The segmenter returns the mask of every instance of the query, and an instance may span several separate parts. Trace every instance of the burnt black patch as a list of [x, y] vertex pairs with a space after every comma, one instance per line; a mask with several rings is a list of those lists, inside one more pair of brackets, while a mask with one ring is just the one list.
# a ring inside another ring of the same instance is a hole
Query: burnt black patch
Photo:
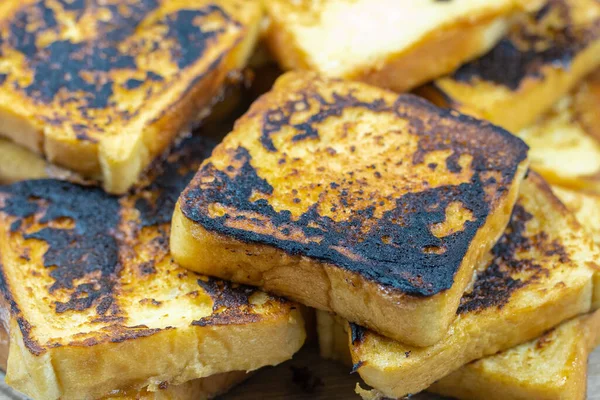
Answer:
[[125, 82], [124, 87], [129, 90], [137, 89], [143, 85], [144, 83], [144, 81], [138, 79], [134, 79], [132, 78], [130, 79], [129, 79]]
[[[562, 257], [566, 255], [564, 247], [555, 241], [550, 241], [545, 233], [530, 236], [526, 236], [526, 225], [533, 217], [522, 205], [518, 204], [514, 207], [512, 216], [506, 231], [492, 250], [493, 259], [489, 267], [477, 275], [472, 291], [463, 296], [457, 313], [461, 314], [479, 311], [493, 307], [502, 308], [508, 303], [513, 293], [523, 287], [548, 275], [548, 266], [539, 264], [534, 258], [517, 257], [517, 255], [532, 250], [539, 251], [548, 256], [557, 255], [560, 263], [569, 262]], [[524, 273], [520, 278], [514, 278], [515, 273]]]
[[[317, 93], [311, 93], [310, 96], [304, 95], [299, 99], [287, 101], [282, 107], [269, 110], [265, 113], [262, 130], [261, 143], [268, 151], [277, 151], [273, 143], [271, 136], [279, 132], [284, 127], [289, 126], [300, 132], [292, 138], [292, 141], [298, 141], [308, 139], [315, 139], [319, 138], [318, 129], [313, 125], [322, 122], [331, 117], [340, 116], [345, 109], [352, 108], [362, 108], [374, 111], [384, 111], [387, 107], [386, 103], [382, 100], [377, 100], [373, 102], [364, 102], [358, 99], [350, 93], [344, 96], [337, 94], [333, 94], [333, 101], [329, 102]], [[319, 111], [311, 116], [305, 122], [294, 124], [291, 123], [292, 116], [296, 113], [306, 111], [310, 109], [310, 105], [309, 100], [317, 102], [319, 106]]]
[[576, 55], [593, 40], [600, 36], [600, 18], [590, 26], [584, 26], [575, 23], [572, 19], [569, 5], [563, 0], [551, 0], [548, 4], [525, 22], [517, 25], [509, 35], [498, 43], [492, 50], [482, 57], [459, 68], [454, 74], [454, 78], [463, 82], [472, 82], [477, 78], [510, 88], [512, 90], [517, 90], [526, 78], [542, 78], [542, 68], [547, 66], [568, 69]]
[[[372, 220], [380, 199], [374, 199], [373, 204], [362, 209], [356, 209], [346, 220], [340, 221], [318, 214], [319, 202], [312, 204], [306, 212], [296, 218], [288, 210], [276, 211], [267, 200], [249, 201], [256, 192], [271, 196], [273, 188], [253, 167], [250, 153], [243, 147], [230, 150], [233, 158], [240, 166], [226, 172], [219, 170], [211, 163], [204, 164], [197, 175], [213, 178], [210, 184], [190, 185], [182, 195], [181, 204], [184, 215], [207, 229], [248, 242], [267, 244], [283, 250], [290, 254], [307, 256], [345, 268], [377, 283], [417, 296], [429, 296], [451, 287], [455, 274], [475, 235], [486, 219], [490, 211], [485, 189], [487, 185], [498, 185], [501, 194], [514, 178], [518, 164], [526, 157], [527, 147], [523, 142], [504, 131], [468, 117], [441, 110], [416, 97], [403, 95], [393, 104], [387, 104], [382, 98], [364, 106], [373, 111], [392, 113], [409, 121], [409, 131], [419, 137], [418, 151], [413, 155], [412, 164], [424, 163], [426, 153], [439, 150], [452, 150], [446, 162], [450, 171], [460, 171], [459, 157], [468, 153], [472, 158], [471, 167], [473, 174], [471, 181], [455, 186], [442, 186], [413, 193], [390, 196], [385, 200], [396, 206], [387, 212], [372, 226], [365, 230], [365, 223]], [[456, 200], [472, 213], [473, 220], [466, 222], [462, 231], [440, 238], [431, 233], [430, 226], [446, 221], [446, 208]], [[253, 221], [243, 214], [257, 214], [264, 217], [283, 235], [299, 230], [307, 238], [308, 243], [277, 237], [231, 226], [231, 219]], [[326, 113], [317, 113], [319, 121], [330, 115], [339, 115], [345, 107], [356, 107], [355, 96], [338, 94], [333, 96], [341, 104], [327, 103]], [[259, 139], [268, 151], [274, 151], [270, 144], [271, 136], [283, 126], [283, 121], [276, 124], [271, 117], [265, 121], [269, 134]], [[219, 204], [236, 211], [236, 215], [209, 216], [209, 204]], [[339, 196], [340, 205], [351, 207], [349, 190], [341, 189]], [[481, 173], [498, 172], [500, 182], [482, 181]], [[429, 248], [452, 249], [442, 253], [424, 252]], [[415, 109], [427, 117], [425, 122], [415, 116]], [[289, 120], [291, 113], [287, 112], [276, 120]], [[354, 256], [338, 251], [339, 248], [348, 249]], [[296, 109], [295, 105], [285, 105], [286, 110]], [[331, 184], [325, 184], [322, 189], [332, 188]], [[499, 150], [507, 157], [497, 157]]]
[[160, 160], [152, 164], [149, 169], [151, 172], [150, 183], [140, 194], [134, 205], [140, 214], [141, 223], [143, 227], [160, 225], [170, 222], [175, 205], [179, 195], [190, 181], [199, 166], [205, 158], [209, 156], [215, 145], [214, 141], [198, 136], [192, 136], [185, 139], [174, 148], [167, 161]]
[[142, 276], [155, 274], [156, 272], [156, 268], [154, 260], [150, 260], [139, 265], [139, 272]]
[[[183, 70], [202, 58], [209, 44], [225, 32], [222, 24], [215, 28], [207, 27], [215, 25], [201, 23], [203, 19], [216, 15], [224, 22], [236, 24], [224, 10], [213, 3], [198, 9], [183, 9], [167, 14], [156, 23], [164, 33], [163, 37], [151, 39], [135, 36], [146, 17], [158, 9], [160, 2], [156, 0], [128, 0], [110, 3], [98, 0], [59, 1], [62, 11], [74, 16], [78, 22], [84, 14], [109, 14], [111, 18], [95, 20], [97, 33], [90, 39], [79, 42], [68, 40], [56, 40], [43, 47], [38, 46], [38, 37], [49, 33], [58, 34], [61, 29], [61, 21], [57, 11], [49, 6], [50, 0], [39, 0], [21, 8], [9, 22], [6, 37], [0, 37], [0, 45], [10, 47], [23, 55], [34, 76], [29, 85], [20, 87], [16, 79], [13, 84], [38, 103], [51, 103], [59, 100], [61, 105], [74, 104], [86, 119], [92, 120], [94, 115], [87, 110], [114, 107], [114, 113], [119, 117], [126, 120], [137, 114], [138, 110], [122, 110], [115, 106], [113, 96], [116, 84], [113, 75], [113, 71], [120, 71], [125, 76], [130, 76], [123, 85], [130, 90], [139, 88], [144, 82], [133, 77], [138, 71], [147, 69], [148, 65], [137, 65], [136, 56], [151, 52], [159, 52], [166, 48], [170, 51], [172, 60]], [[147, 71], [147, 79], [156, 82], [164, 81], [164, 77], [155, 72]], [[151, 87], [146, 95], [150, 97], [157, 89]], [[2, 77], [2, 81], [11, 78], [9, 74]]]
[[176, 61], [179, 68], [184, 69], [196, 62], [206, 50], [209, 41], [213, 40], [226, 31], [222, 27], [211, 30], [204, 29], [200, 26], [196, 25], [195, 21], [200, 18], [208, 16], [212, 14], [219, 14], [224, 20], [233, 22], [228, 14], [216, 4], [211, 4], [199, 10], [181, 10], [166, 17], [166, 24], [168, 28], [167, 38], [172, 39], [179, 45], [174, 47], [172, 53], [172, 57]]
[[[25, 234], [23, 238], [42, 240], [48, 244], [48, 249], [44, 255], [44, 266], [51, 269], [50, 276], [55, 280], [48, 290], [52, 293], [57, 290], [67, 289], [71, 291], [69, 300], [65, 302], [56, 302], [56, 311], [85, 310], [95, 305], [99, 314], [104, 314], [111, 309], [113, 288], [116, 282], [116, 274], [119, 268], [118, 244], [115, 236], [119, 221], [119, 204], [117, 198], [108, 195], [96, 188], [85, 188], [71, 183], [52, 180], [35, 180], [17, 183], [10, 186], [0, 187], [0, 191], [7, 194], [2, 212], [21, 219], [29, 217], [38, 212], [42, 213], [40, 223], [44, 224], [64, 218], [72, 220], [74, 224], [73, 229], [63, 229], [46, 227], [32, 233]], [[83, 278], [94, 276], [85, 283], [76, 283]]]
[[250, 296], [257, 292], [257, 288], [237, 284], [208, 277], [198, 279], [197, 284], [213, 299], [213, 313], [210, 315], [199, 320], [192, 322], [192, 325], [198, 326], [221, 325], [255, 322], [259, 320], [260, 316], [252, 311], [252, 306], [250, 303]]
[[357, 345], [362, 343], [364, 340], [366, 332], [366, 329], [358, 325], [353, 323], [349, 323], [351, 331], [351, 341], [353, 345]]
[[358, 362], [353, 364], [350, 374], [353, 374], [357, 372], [365, 363], [365, 361], [362, 361], [362, 360]]
[[237, 308], [249, 305], [250, 296], [258, 291], [258, 289], [253, 287], [237, 284], [208, 277], [205, 279], [198, 279], [197, 283], [213, 299], [213, 311], [216, 312], [224, 308]]

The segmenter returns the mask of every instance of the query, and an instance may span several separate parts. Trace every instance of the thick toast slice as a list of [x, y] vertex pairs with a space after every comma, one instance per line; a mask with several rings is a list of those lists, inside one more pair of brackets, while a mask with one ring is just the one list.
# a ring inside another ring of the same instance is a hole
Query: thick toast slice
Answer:
[[455, 0], [451, 1], [375, 0], [302, 0], [298, 1], [274, 0], [265, 3], [270, 24], [266, 34], [266, 40], [274, 56], [284, 69], [300, 69], [317, 71], [322, 75], [362, 81], [401, 92], [452, 72], [462, 64], [485, 53], [501, 39], [507, 31], [511, 17], [525, 9], [538, 9], [544, 1], [536, 0]]
[[[545, 333], [541, 337], [497, 354], [470, 363], [434, 383], [426, 391], [464, 400], [523, 400], [528, 399], [563, 400], [585, 400], [587, 377], [587, 361], [589, 353], [593, 350], [600, 335], [600, 312], [596, 312], [567, 321]], [[352, 363], [348, 343], [347, 324], [342, 320], [325, 312], [319, 311], [317, 315], [319, 340], [321, 355], [325, 358], [340, 361], [351, 367]], [[377, 392], [360, 390], [356, 390], [367, 399], [377, 398]]]
[[592, 75], [570, 95], [565, 97], [557, 103], [551, 111], [541, 118], [532, 126], [517, 133], [519, 137], [526, 141], [530, 146], [531, 167], [540, 173], [551, 183], [578, 190], [600, 193], [600, 112], [600, 70]]
[[204, 164], [180, 198], [174, 214], [171, 244], [172, 255], [182, 266], [205, 274], [259, 287], [319, 309], [331, 311], [402, 341], [422, 346], [434, 343], [444, 336], [476, 267], [504, 230], [527, 166], [527, 148], [522, 141], [497, 127], [434, 106], [416, 96], [396, 94], [361, 83], [330, 80], [309, 72], [291, 72], [278, 79], [273, 90], [256, 101]]
[[66, 399], [99, 398], [117, 390], [156, 390], [167, 385], [178, 385], [193, 379], [234, 371], [248, 371], [287, 360], [303, 344], [305, 333], [298, 306], [254, 289], [201, 276], [178, 267], [171, 259], [168, 240], [171, 214], [178, 195], [212, 147], [203, 139], [192, 137], [181, 144], [163, 167], [159, 164], [153, 169], [158, 176], [148, 180], [147, 188], [120, 198], [111, 196], [96, 188], [85, 188], [72, 183], [53, 180], [26, 181], [0, 187], [0, 289], [4, 297], [2, 317], [10, 335], [7, 383], [36, 399]]
[[[232, 371], [218, 374], [203, 378], [196, 379], [177, 385], [164, 385], [155, 391], [150, 391], [145, 388], [134, 390], [119, 391], [119, 390], [112, 391], [109, 395], [101, 398], [101, 400], [200, 400], [211, 399], [226, 392], [253, 374], [242, 371]], [[9, 352], [9, 347], [10, 339], [7, 331], [0, 323], [0, 370], [6, 371]]]
[[506, 37], [484, 56], [463, 66], [451, 76], [441, 78], [419, 91], [438, 105], [453, 107], [462, 112], [488, 120], [513, 132], [529, 127], [541, 115], [552, 107], [554, 103], [567, 93], [587, 74], [593, 71], [600, 63], [600, 3], [596, 0], [549, 0], [547, 5], [537, 12], [522, 16]]
[[140, 173], [153, 159], [171, 145], [179, 133], [187, 129], [202, 109], [208, 106], [228, 74], [244, 65], [256, 40], [262, 12], [259, 2], [236, 0], [142, 0], [100, 0], [68, 2], [61, 0], [7, 0], [0, 5], [0, 104], [0, 134], [46, 157], [50, 162], [75, 171], [87, 178], [101, 179], [107, 192], [123, 193], [137, 180]]
[[563, 206], [540, 176], [532, 172], [521, 187], [519, 198], [506, 232], [490, 253], [491, 262], [485, 271], [478, 273], [471, 289], [463, 296], [456, 320], [443, 340], [428, 348], [417, 348], [389, 339], [356, 325], [352, 325], [351, 344], [352, 359], [365, 382], [389, 397], [395, 398], [422, 391], [438, 380], [472, 361], [510, 348], [540, 336], [547, 330], [570, 318], [591, 311], [593, 266], [598, 257], [592, 241], [570, 212]]

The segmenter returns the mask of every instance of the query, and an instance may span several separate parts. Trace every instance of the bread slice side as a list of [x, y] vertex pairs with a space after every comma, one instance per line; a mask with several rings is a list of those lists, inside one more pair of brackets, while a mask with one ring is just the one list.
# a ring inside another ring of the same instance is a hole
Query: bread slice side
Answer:
[[[491, 399], [515, 400], [530, 399], [585, 399], [587, 380], [587, 361], [589, 353], [594, 349], [594, 343], [598, 336], [597, 324], [600, 319], [600, 313], [596, 312], [567, 321], [548, 331], [538, 338], [515, 347], [470, 363], [434, 383], [427, 391], [445, 396], [468, 400]], [[352, 365], [348, 342], [347, 323], [335, 316], [319, 310], [317, 314], [319, 344], [322, 357], [342, 362], [348, 366]], [[360, 390], [359, 394], [364, 394], [366, 398], [372, 398], [376, 396], [375, 390], [368, 391]]]
[[[247, 379], [252, 374], [241, 371], [233, 371], [214, 375], [209, 377], [197, 379], [183, 383], [179, 385], [164, 385], [156, 391], [149, 391], [145, 388], [140, 390], [135, 390], [115, 391], [99, 400], [201, 400], [210, 399], [227, 392], [233, 387]], [[9, 353], [9, 335], [6, 329], [0, 324], [0, 370], [6, 371]]]

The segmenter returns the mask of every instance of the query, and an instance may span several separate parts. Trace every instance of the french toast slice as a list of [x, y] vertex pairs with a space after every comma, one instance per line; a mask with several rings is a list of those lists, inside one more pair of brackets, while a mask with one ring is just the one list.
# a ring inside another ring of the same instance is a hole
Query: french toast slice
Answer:
[[430, 347], [420, 348], [403, 344], [353, 324], [349, 342], [353, 361], [364, 381], [388, 397], [397, 398], [424, 390], [435, 382], [470, 362], [510, 348], [540, 336], [546, 331], [566, 320], [591, 311], [593, 284], [593, 265], [597, 260], [597, 253], [590, 238], [573, 216], [553, 194], [550, 188], [539, 175], [531, 172], [521, 187], [519, 198], [506, 232], [489, 254], [490, 263], [486, 269], [478, 273], [471, 288], [463, 297], [454, 322], [443, 340]]
[[[233, 387], [247, 379], [253, 373], [247, 373], [244, 371], [232, 371], [214, 375], [204, 378], [200, 378], [185, 382], [178, 385], [164, 385], [155, 391], [150, 391], [145, 388], [137, 390], [115, 391], [111, 392], [108, 396], [102, 397], [101, 400], [200, 400], [211, 399], [219, 395], [227, 392]], [[7, 331], [0, 323], [0, 369], [6, 372], [9, 350], [9, 345], [10, 339]]]
[[296, 1], [272, 0], [264, 3], [270, 23], [265, 36], [267, 45], [283, 69], [290, 70], [313, 70], [325, 76], [364, 81], [373, 85], [403, 92], [436, 78], [452, 72], [462, 64], [485, 53], [504, 36], [514, 15], [526, 10], [539, 8], [546, 0], [460, 0], [446, 1], [426, 0], [422, 1], [406, 0], [302, 0]]
[[538, 120], [535, 124], [516, 134], [530, 145], [531, 167], [545, 177], [550, 183], [577, 190], [600, 193], [600, 112], [600, 71], [593, 74], [571, 94], [560, 100], [551, 111]]
[[537, 12], [522, 16], [511, 29], [510, 33], [489, 52], [480, 58], [463, 66], [450, 76], [441, 78], [421, 89], [420, 93], [439, 105], [452, 107], [462, 112], [488, 120], [514, 133], [530, 126], [559, 99], [566, 94], [586, 75], [600, 65], [600, 3], [596, 0], [549, 0], [547, 5]]
[[43, 155], [51, 162], [90, 178], [102, 180], [106, 192], [123, 193], [135, 183], [143, 169], [167, 149], [181, 132], [186, 130], [217, 93], [228, 74], [244, 66], [257, 38], [262, 12], [261, 3], [239, 0], [97, 0], [68, 2], [63, 0], [5, 0], [0, 6], [0, 135]]
[[436, 107], [415, 96], [397, 94], [361, 83], [322, 78], [311, 72], [289, 72], [278, 79], [272, 91], [257, 100], [205, 162], [181, 196], [174, 212], [170, 249], [177, 263], [192, 270], [236, 282], [253, 285], [319, 309], [331, 311], [395, 339], [421, 346], [433, 344], [444, 336], [475, 269], [502, 233], [508, 221], [528, 162], [526, 144], [498, 127]]
[[[595, 348], [600, 332], [600, 312], [595, 312], [590, 314], [572, 319], [546, 332], [538, 338], [515, 347], [470, 363], [434, 383], [426, 391], [454, 398], [465, 400], [501, 399], [506, 400], [567, 400], [584, 400], [586, 395], [588, 354]], [[351, 357], [348, 345], [347, 323], [327, 312], [319, 311], [317, 315], [319, 340], [321, 355], [325, 358], [340, 361], [352, 367]], [[358, 389], [358, 393], [363, 394], [365, 399], [377, 398], [377, 392]]]
[[10, 348], [6, 380], [9, 385], [36, 399], [68, 399], [99, 398], [117, 391], [156, 391], [163, 387], [235, 371], [249, 371], [289, 359], [302, 345], [305, 335], [302, 317], [297, 305], [251, 288], [202, 276], [176, 266], [169, 253], [169, 235], [171, 215], [178, 196], [212, 147], [204, 138], [192, 137], [181, 143], [165, 164], [157, 163], [144, 188], [124, 197], [114, 197], [99, 189], [51, 179], [26, 181], [0, 187], [0, 289], [3, 295], [1, 317], [10, 334]]

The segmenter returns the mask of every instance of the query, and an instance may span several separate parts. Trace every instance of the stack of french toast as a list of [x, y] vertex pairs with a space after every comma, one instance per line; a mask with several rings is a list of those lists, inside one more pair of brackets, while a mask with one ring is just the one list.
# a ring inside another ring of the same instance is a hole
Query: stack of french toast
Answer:
[[344, 363], [355, 378], [357, 399], [399, 399], [425, 391], [459, 399], [586, 399], [588, 357], [600, 341], [600, 189], [600, 0], [3, 0], [0, 4], [0, 361], [8, 385], [32, 399], [209, 399], [223, 394], [261, 368], [289, 361], [315, 333], [322, 358]]

